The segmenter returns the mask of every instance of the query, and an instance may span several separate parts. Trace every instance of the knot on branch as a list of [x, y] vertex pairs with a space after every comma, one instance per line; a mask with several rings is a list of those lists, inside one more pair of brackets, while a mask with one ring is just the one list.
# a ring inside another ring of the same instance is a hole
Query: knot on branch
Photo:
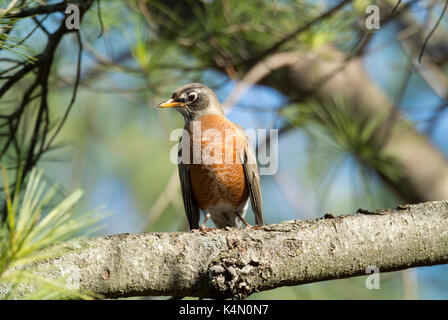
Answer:
[[235, 233], [227, 238], [228, 250], [223, 250], [210, 264], [207, 271], [210, 285], [215, 297], [221, 298], [244, 299], [260, 287], [260, 278], [266, 280], [270, 278], [272, 271], [270, 265], [263, 263], [260, 253], [262, 245], [262, 240], [250, 238], [243, 240], [240, 234]]

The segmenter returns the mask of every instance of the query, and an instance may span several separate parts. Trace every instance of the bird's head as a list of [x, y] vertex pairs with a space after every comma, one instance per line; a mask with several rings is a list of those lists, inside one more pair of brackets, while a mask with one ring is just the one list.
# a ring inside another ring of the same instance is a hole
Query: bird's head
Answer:
[[183, 86], [177, 89], [169, 100], [158, 105], [157, 108], [174, 108], [180, 112], [184, 117], [186, 121], [191, 121], [196, 120], [207, 114], [214, 114], [223, 115], [223, 111], [221, 105], [214, 92], [209, 88], [199, 83], [192, 83]]

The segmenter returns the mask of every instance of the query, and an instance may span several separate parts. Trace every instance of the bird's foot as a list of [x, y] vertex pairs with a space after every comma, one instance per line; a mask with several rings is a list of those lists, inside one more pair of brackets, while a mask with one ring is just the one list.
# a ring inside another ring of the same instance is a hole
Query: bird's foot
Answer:
[[250, 229], [248, 228], [253, 228], [253, 226], [252, 226], [243, 218], [241, 214], [237, 213], [237, 215], [240, 220], [246, 227], [246, 228]]
[[203, 222], [200, 227], [200, 231], [203, 232], [205, 232], [213, 230], [215, 228], [207, 228], [205, 227], [207, 222], [211, 217], [211, 214], [208, 212], [206, 212], [204, 221]]
[[202, 226], [198, 229], [192, 229], [191, 232], [194, 233], [204, 233], [209, 232], [217, 229], [215, 228], [208, 228], [204, 226]]

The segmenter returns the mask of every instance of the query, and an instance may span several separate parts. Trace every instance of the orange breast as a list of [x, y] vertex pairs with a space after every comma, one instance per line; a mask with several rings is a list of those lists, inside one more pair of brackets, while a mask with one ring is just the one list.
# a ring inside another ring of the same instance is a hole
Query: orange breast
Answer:
[[[200, 120], [195, 123], [191, 123], [187, 129], [190, 133], [190, 152], [193, 157], [194, 163], [189, 165], [190, 171], [190, 178], [193, 196], [199, 207], [203, 210], [215, 205], [222, 201], [230, 203], [236, 207], [240, 206], [247, 201], [249, 194], [248, 188], [240, 158], [246, 144], [245, 138], [242, 134], [228, 119], [223, 116], [215, 115], [205, 115]], [[200, 136], [197, 128], [200, 124]], [[200, 149], [200, 152], [195, 152], [195, 148]]]

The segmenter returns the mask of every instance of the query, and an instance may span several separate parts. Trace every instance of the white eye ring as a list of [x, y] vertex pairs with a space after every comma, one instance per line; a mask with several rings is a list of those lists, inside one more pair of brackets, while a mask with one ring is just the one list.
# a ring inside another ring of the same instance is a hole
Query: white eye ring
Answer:
[[197, 93], [195, 92], [191, 92], [193, 93], [189, 93], [187, 98], [189, 102], [192, 102], [196, 100], [197, 98]]

